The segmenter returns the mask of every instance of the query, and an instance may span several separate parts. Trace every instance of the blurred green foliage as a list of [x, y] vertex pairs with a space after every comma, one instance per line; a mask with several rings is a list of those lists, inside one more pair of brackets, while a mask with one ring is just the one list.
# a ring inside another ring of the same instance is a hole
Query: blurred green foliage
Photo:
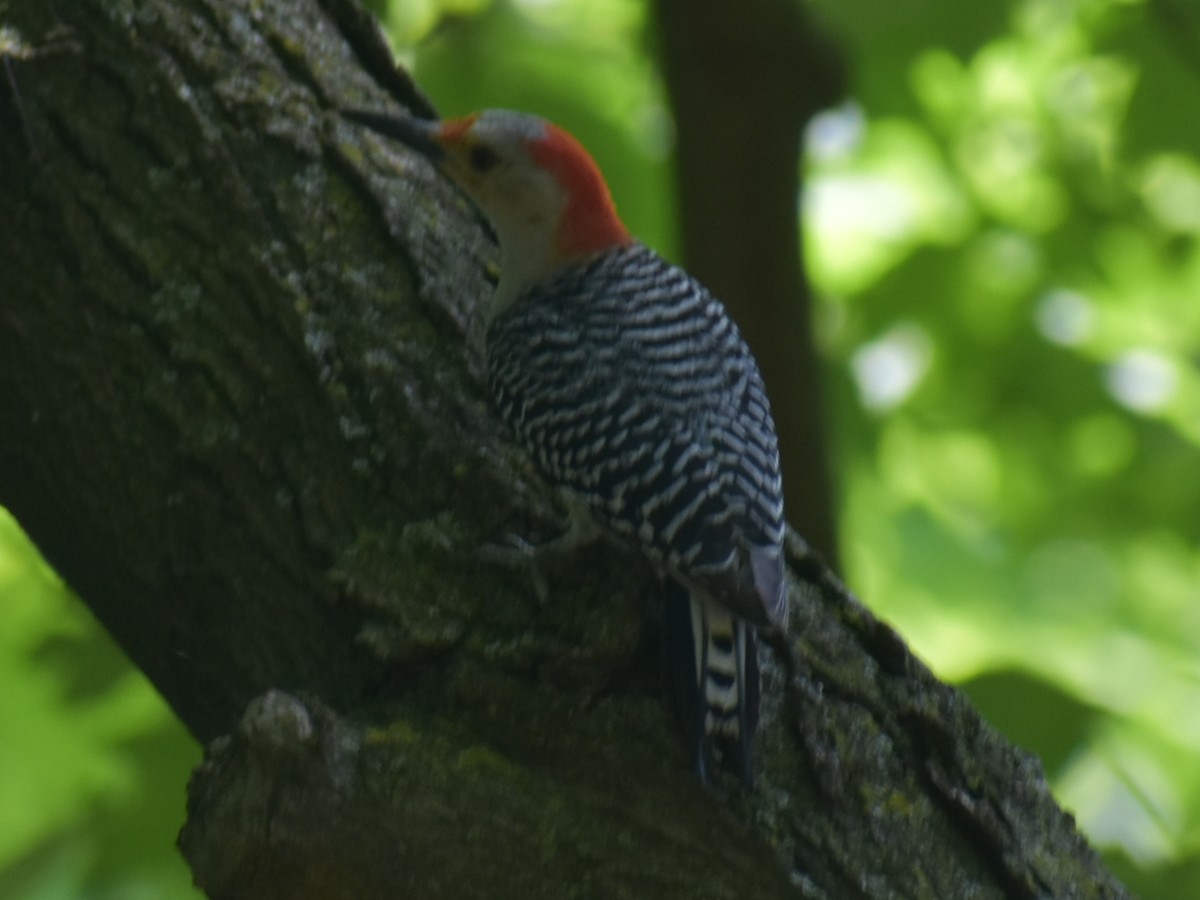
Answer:
[[199, 750], [139, 671], [132, 668], [113, 642], [49, 569], [10, 516], [0, 508], [0, 682], [0, 894], [6, 900], [62, 900], [66, 898], [170, 900], [201, 897], [173, 843], [183, 820], [186, 775], [199, 760]]
[[[1018, 742], [1041, 754], [1058, 795], [1136, 893], [1156, 897], [1200, 897], [1200, 258], [1200, 131], [1191, 122], [1200, 84], [1200, 18], [1190, 34], [1173, 34], [1162, 4], [1127, 0], [1023, 0], [1003, 5], [961, 4], [950, 23], [943, 3], [906, 4], [903, 22], [879, 17], [877, 3], [823, 3], [856, 53], [861, 77], [853, 99], [815, 124], [810, 185], [804, 204], [815, 275], [823, 289], [822, 336], [840, 380], [835, 414], [845, 512], [843, 540], [850, 580], [879, 613], [893, 621], [940, 675], [962, 683], [983, 710]], [[959, 19], [974, 9], [981, 31]]]
[[[853, 64], [853, 95], [810, 127], [803, 211], [811, 273], [820, 291], [819, 330], [831, 380], [828, 438], [836, 446], [847, 579], [877, 612], [892, 622], [941, 676], [959, 682], [1008, 736], [1041, 756], [1057, 793], [1128, 885], [1146, 898], [1200, 897], [1200, 284], [1200, 22], [1180, 0], [810, 0], [846, 46]], [[182, 814], [183, 780], [198, 754], [151, 692], [38, 560], [9, 519], [0, 522], [0, 760], [0, 897], [194, 896], [170, 845]], [[647, 5], [631, 0], [377, 0], [400, 55], [445, 115], [500, 105], [543, 113], [576, 133], [600, 160], [626, 221], [648, 243], [675, 256], [670, 151], [674, 136], [655, 62]]]

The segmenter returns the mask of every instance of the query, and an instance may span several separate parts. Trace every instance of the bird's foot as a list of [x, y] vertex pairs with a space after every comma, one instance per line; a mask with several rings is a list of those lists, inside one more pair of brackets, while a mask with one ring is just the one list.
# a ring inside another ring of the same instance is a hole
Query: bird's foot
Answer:
[[540, 602], [545, 602], [550, 596], [547, 570], [581, 547], [591, 543], [600, 536], [600, 531], [591, 519], [572, 513], [568, 527], [561, 535], [539, 544], [535, 544], [516, 534], [508, 534], [502, 544], [486, 544], [480, 548], [480, 558], [488, 563], [513, 570], [525, 570], [529, 572], [535, 593]]

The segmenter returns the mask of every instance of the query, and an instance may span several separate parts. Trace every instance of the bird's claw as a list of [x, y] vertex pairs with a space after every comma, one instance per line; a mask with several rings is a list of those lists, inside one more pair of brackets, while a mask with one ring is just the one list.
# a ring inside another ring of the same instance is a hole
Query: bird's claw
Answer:
[[484, 562], [513, 570], [524, 570], [529, 573], [535, 594], [541, 603], [545, 603], [549, 597], [549, 588], [540, 547], [515, 534], [510, 534], [505, 537], [503, 544], [485, 544], [480, 548], [479, 555]]

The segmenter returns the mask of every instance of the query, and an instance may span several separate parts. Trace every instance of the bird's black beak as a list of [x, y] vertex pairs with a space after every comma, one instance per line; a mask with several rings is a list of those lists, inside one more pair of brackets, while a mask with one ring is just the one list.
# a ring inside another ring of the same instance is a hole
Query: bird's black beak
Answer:
[[341, 110], [342, 118], [358, 123], [375, 132], [398, 141], [427, 157], [436, 164], [442, 162], [445, 157], [445, 150], [436, 138], [438, 127], [437, 121], [413, 118], [389, 116], [365, 110]]

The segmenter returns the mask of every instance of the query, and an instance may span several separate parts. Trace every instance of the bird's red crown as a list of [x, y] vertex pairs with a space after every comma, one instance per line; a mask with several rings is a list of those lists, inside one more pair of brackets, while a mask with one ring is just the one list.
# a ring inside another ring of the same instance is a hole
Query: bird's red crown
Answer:
[[587, 255], [611, 247], [628, 245], [633, 240], [618, 215], [608, 187], [596, 163], [576, 138], [558, 126], [546, 122], [544, 136], [528, 142], [530, 157], [545, 170], [551, 173], [562, 187], [568, 200], [560, 221], [556, 248], [563, 257]]

